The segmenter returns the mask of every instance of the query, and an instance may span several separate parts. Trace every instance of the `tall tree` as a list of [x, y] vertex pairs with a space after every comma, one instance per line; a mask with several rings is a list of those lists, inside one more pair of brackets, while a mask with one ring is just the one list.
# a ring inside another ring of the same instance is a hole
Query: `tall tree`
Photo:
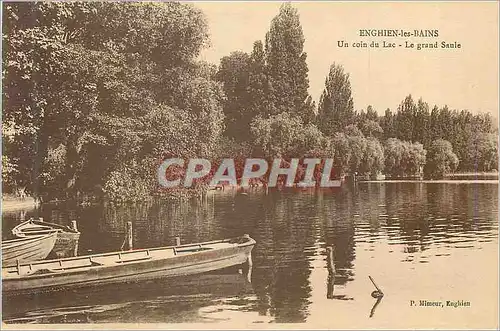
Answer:
[[366, 116], [368, 120], [377, 121], [378, 119], [378, 115], [376, 109], [375, 111], [371, 105], [368, 105], [367, 109]]
[[417, 106], [414, 117], [414, 126], [412, 134], [412, 141], [419, 142], [423, 144], [424, 146], [428, 146], [430, 138], [429, 135], [429, 119], [430, 113], [428, 104], [420, 98], [417, 103]]
[[340, 131], [347, 126], [354, 123], [355, 119], [355, 114], [351, 92], [351, 85], [349, 79], [349, 74], [344, 72], [343, 67], [334, 63], [331, 65], [330, 70], [325, 82], [325, 88], [320, 98], [318, 109], [317, 123], [322, 132], [327, 135], [331, 136], [335, 133]]
[[249, 73], [249, 84], [247, 88], [249, 95], [250, 102], [248, 106], [249, 108], [255, 116], [260, 115], [263, 117], [269, 117], [272, 113], [272, 100], [268, 77], [267, 78], [266, 57], [263, 43], [259, 40], [254, 42], [252, 52], [250, 56]]
[[238, 141], [247, 141], [250, 137], [250, 122], [253, 116], [253, 110], [250, 106], [250, 96], [248, 87], [250, 76], [250, 56], [246, 53], [238, 51], [222, 58], [220, 64], [217, 74], [217, 79], [223, 83], [223, 87], [226, 97], [224, 104], [224, 110], [226, 125], [226, 134], [230, 137], [234, 138]]
[[430, 139], [434, 140], [435, 139], [442, 138], [442, 134], [439, 125], [438, 119], [440, 111], [437, 105], [435, 105], [432, 109], [430, 115], [429, 121], [430, 131], [429, 136], [430, 134]]
[[412, 141], [413, 137], [414, 125], [414, 121], [416, 110], [416, 106], [414, 101], [411, 95], [408, 95], [401, 103], [398, 108], [396, 116], [397, 127], [397, 135], [399, 139], [406, 141]]
[[394, 117], [394, 115], [389, 108], [387, 108], [384, 115], [385, 116], [380, 119], [380, 125], [382, 130], [384, 134], [384, 138], [386, 139], [391, 138], [395, 138]]
[[299, 18], [298, 10], [289, 3], [285, 3], [280, 8], [279, 14], [273, 18], [269, 32], [267, 32], [265, 40], [265, 49], [267, 70], [267, 74], [271, 97], [271, 114], [275, 114], [286, 112], [303, 117], [310, 117], [311, 100], [308, 96], [309, 81], [308, 76], [308, 67], [306, 61], [307, 55], [303, 50], [305, 40]]

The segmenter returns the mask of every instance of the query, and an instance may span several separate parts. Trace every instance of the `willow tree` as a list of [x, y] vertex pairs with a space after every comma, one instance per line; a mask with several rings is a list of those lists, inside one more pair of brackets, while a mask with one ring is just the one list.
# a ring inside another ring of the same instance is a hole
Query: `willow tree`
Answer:
[[457, 167], [459, 162], [458, 158], [454, 152], [451, 144], [449, 141], [442, 139], [437, 140], [433, 141], [428, 149], [427, 162], [425, 165], [424, 171], [426, 175], [431, 178], [442, 178], [446, 174], [454, 171]]

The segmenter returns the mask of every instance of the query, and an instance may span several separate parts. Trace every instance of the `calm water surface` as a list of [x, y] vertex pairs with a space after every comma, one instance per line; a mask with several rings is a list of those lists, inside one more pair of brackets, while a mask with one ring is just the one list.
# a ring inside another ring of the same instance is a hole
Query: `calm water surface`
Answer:
[[[212, 274], [167, 281], [163, 280], [128, 286], [109, 286], [97, 289], [34, 296], [20, 300], [3, 300], [3, 321], [11, 323], [180, 323], [236, 323], [243, 327], [266, 327], [261, 323], [306, 323], [312, 327], [336, 328], [481, 327], [497, 327], [498, 319], [498, 182], [465, 183], [451, 181], [447, 183], [359, 183], [334, 192], [271, 192], [267, 195], [257, 189], [240, 196], [235, 191], [215, 192], [202, 201], [181, 204], [161, 203], [122, 206], [104, 205], [74, 208], [62, 205], [45, 205], [39, 210], [3, 213], [3, 237], [23, 217], [39, 217], [64, 222], [69, 218], [77, 219], [81, 234], [79, 254], [95, 253], [118, 250], [123, 243], [126, 221], [133, 221], [135, 248], [152, 247], [175, 243], [175, 237], [180, 236], [185, 243], [218, 239], [249, 233], [257, 242], [252, 254], [254, 263], [250, 281], [236, 271], [223, 274]], [[470, 307], [411, 307], [410, 300], [447, 301], [463, 300], [470, 302]], [[386, 294], [379, 303], [370, 295], [374, 288], [367, 276], [371, 276]], [[333, 247], [333, 264], [328, 261], [327, 246]]]

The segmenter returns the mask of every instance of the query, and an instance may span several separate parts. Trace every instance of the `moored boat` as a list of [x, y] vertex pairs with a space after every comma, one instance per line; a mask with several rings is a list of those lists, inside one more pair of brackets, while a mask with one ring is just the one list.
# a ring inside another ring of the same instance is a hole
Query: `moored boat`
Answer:
[[12, 229], [12, 233], [17, 237], [23, 238], [50, 233], [57, 230], [57, 239], [53, 249], [53, 251], [57, 257], [64, 257], [75, 256], [80, 235], [80, 234], [75, 225], [73, 229], [71, 227], [53, 223], [46, 222], [41, 219], [39, 220], [30, 219], [30, 220], [20, 223]]
[[21, 263], [30, 262], [45, 259], [53, 249], [57, 238], [57, 231], [53, 230], [53, 231], [45, 234], [2, 241], [2, 268]]
[[191, 275], [225, 268], [244, 263], [248, 260], [256, 241], [246, 235], [237, 238], [183, 245], [107, 253], [60, 259], [40, 261], [2, 268], [2, 287], [4, 295], [8, 295], [69, 289], [73, 288], [151, 279]]

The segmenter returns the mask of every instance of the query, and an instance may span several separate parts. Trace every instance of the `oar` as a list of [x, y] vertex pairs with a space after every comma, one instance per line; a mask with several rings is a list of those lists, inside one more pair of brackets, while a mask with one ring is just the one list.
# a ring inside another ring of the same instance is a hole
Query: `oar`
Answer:
[[369, 276], [369, 278], [373, 284], [376, 289], [376, 291], [373, 291], [371, 295], [375, 298], [382, 297], [384, 295], [382, 290], [378, 287], [371, 276]]

